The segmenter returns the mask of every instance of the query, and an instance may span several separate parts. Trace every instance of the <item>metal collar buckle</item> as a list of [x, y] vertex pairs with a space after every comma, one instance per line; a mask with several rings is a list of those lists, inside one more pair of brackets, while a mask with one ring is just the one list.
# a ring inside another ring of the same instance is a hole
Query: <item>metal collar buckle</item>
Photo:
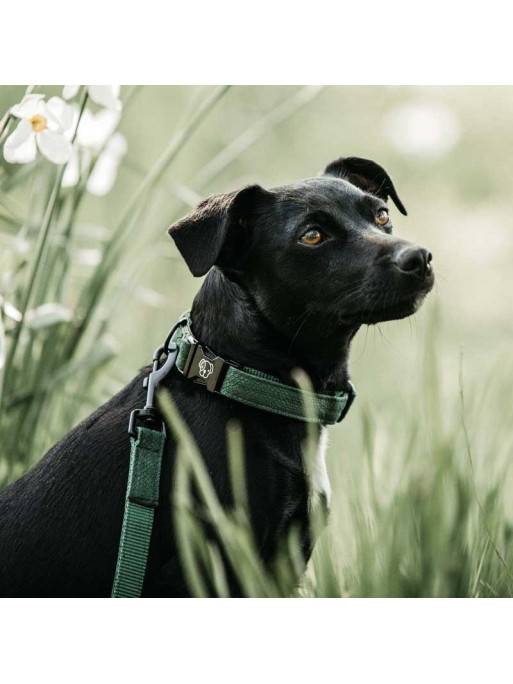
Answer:
[[196, 383], [204, 385], [210, 392], [214, 392], [219, 388], [221, 383], [224, 378], [224, 369], [229, 365], [225, 360], [220, 357], [215, 355], [212, 351], [202, 345], [193, 338], [188, 337], [191, 346], [182, 372], [185, 378], [191, 379]]

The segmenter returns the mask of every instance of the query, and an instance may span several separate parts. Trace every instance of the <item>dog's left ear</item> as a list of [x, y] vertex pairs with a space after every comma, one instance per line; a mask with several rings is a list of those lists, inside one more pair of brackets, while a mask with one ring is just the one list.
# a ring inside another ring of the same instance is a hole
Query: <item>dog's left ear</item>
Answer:
[[271, 195], [258, 185], [252, 185], [235, 192], [211, 196], [199, 204], [197, 208], [182, 219], [170, 226], [168, 232], [173, 239], [193, 275], [198, 276], [205, 275], [214, 264], [229, 270], [236, 270], [242, 267], [247, 244], [249, 244], [251, 218], [257, 201]]
[[364, 191], [376, 195], [387, 202], [389, 196], [402, 214], [407, 215], [406, 209], [399, 198], [392, 181], [387, 172], [379, 165], [374, 161], [356, 157], [351, 157], [347, 158], [340, 158], [334, 161], [327, 166], [323, 174], [329, 176], [334, 176], [346, 180]]

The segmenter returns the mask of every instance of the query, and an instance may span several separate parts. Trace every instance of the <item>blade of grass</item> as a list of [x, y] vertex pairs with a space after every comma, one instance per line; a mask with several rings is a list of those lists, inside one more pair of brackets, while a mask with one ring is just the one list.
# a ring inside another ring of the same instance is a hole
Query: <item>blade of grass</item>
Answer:
[[511, 595], [511, 583], [513, 576], [502, 552], [495, 541], [488, 525], [482, 503], [477, 490], [471, 444], [465, 416], [465, 407], [463, 377], [463, 352], [461, 352], [459, 359], [459, 388], [461, 407], [461, 421], [465, 442], [466, 451], [471, 471], [471, 481], [475, 499], [478, 506], [483, 526], [489, 541], [498, 559], [508, 576]]
[[213, 181], [216, 177], [239, 157], [252, 145], [271, 130], [307, 105], [322, 92], [325, 86], [305, 86], [260, 119], [227, 145], [212, 159], [202, 169], [193, 180], [193, 185], [203, 188]]

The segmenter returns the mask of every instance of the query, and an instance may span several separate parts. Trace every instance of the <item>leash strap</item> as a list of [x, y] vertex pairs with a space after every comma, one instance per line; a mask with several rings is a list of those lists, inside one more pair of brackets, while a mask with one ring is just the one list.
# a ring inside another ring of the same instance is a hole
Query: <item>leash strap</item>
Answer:
[[116, 569], [111, 598], [137, 598], [141, 596], [145, 574], [154, 518], [154, 512], [159, 500], [159, 487], [162, 457], [165, 441], [165, 432], [137, 426], [137, 437], [131, 437], [130, 465], [123, 521]]
[[[314, 421], [325, 425], [340, 422], [347, 413], [356, 395], [352, 384], [349, 391], [330, 394], [312, 393], [284, 383], [277, 378], [252, 368], [241, 366], [223, 359], [204, 347], [195, 339], [191, 329], [191, 321], [188, 312], [179, 320], [181, 324], [176, 328], [172, 340], [179, 349], [175, 365], [184, 376], [204, 385], [209, 390], [241, 403], [269, 412], [302, 421]], [[309, 414], [304, 405], [309, 405], [315, 408], [314, 415]]]

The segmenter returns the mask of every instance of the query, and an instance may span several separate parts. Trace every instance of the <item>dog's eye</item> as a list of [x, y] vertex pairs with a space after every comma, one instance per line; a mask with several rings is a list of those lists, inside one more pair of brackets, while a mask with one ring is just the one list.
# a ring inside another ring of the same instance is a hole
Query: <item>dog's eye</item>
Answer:
[[383, 226], [387, 224], [389, 220], [389, 216], [388, 212], [384, 209], [381, 209], [376, 215], [375, 220], [378, 225]]
[[323, 234], [319, 230], [315, 229], [310, 229], [302, 235], [300, 239], [301, 242], [306, 245], [313, 246], [318, 244], [322, 242], [324, 238]]

